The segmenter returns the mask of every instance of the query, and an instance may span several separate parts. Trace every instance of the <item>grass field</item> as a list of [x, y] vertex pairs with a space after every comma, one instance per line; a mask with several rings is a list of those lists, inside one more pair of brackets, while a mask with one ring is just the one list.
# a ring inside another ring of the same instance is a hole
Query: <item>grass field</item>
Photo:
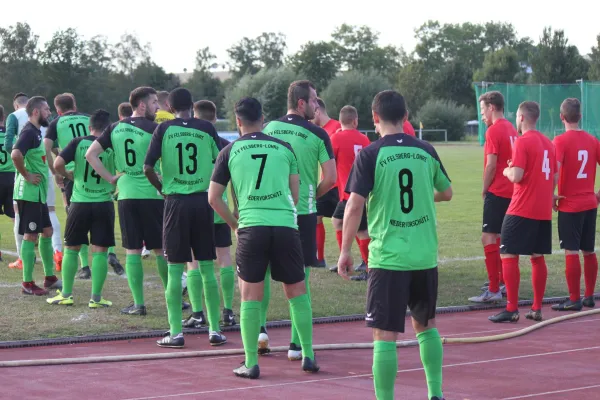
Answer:
[[[118, 310], [131, 302], [131, 295], [125, 277], [116, 276], [110, 267], [104, 297], [114, 302], [113, 308], [102, 310], [90, 310], [87, 306], [92, 281], [76, 280], [74, 290], [76, 304], [72, 307], [52, 306], [46, 304], [45, 297], [24, 296], [20, 293], [21, 271], [7, 269], [7, 265], [13, 258], [6, 255], [4, 263], [0, 267], [0, 297], [3, 301], [0, 307], [0, 341], [141, 330], [168, 328], [164, 296], [161, 283], [156, 271], [154, 255], [144, 262], [145, 274], [145, 292], [148, 314], [145, 318], [120, 315]], [[440, 261], [439, 306], [467, 304], [467, 298], [479, 293], [479, 288], [487, 278], [482, 257], [480, 234], [482, 206], [481, 191], [482, 161], [482, 148], [473, 144], [437, 145], [439, 154], [453, 182], [454, 198], [450, 203], [438, 204], [439, 257]], [[311, 283], [314, 317], [364, 313], [366, 282], [346, 282], [335, 274], [323, 269], [312, 270]], [[553, 247], [557, 254], [547, 257], [549, 272], [546, 296], [565, 295], [564, 258], [558, 251], [556, 218], [553, 225]], [[289, 310], [280, 285], [273, 284], [269, 319], [289, 319]], [[525, 299], [532, 297], [529, 262], [527, 258], [521, 257], [521, 297]], [[326, 252], [327, 263], [331, 265], [336, 262], [339, 252], [331, 224], [326, 220], [327, 235]], [[1, 249], [14, 251], [13, 229], [9, 219], [3, 218], [0, 224], [2, 238]], [[57, 199], [57, 211], [64, 229], [65, 217], [61, 199]], [[39, 262], [35, 267], [34, 279], [40, 283], [43, 279], [42, 267]], [[236, 288], [234, 311], [239, 313], [239, 293]], [[124, 263], [124, 251], [117, 246], [119, 259]], [[359, 254], [355, 244], [354, 253], [356, 263]], [[120, 233], [117, 231], [117, 243], [120, 244]]]

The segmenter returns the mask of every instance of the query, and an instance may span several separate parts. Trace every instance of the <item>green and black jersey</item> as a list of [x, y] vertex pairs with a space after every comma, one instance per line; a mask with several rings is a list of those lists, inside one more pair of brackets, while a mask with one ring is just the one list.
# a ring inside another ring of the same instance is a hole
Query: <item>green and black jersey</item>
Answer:
[[182, 194], [190, 194], [207, 191], [210, 183], [210, 179], [221, 145], [219, 137], [214, 127], [210, 122], [194, 118], [186, 119], [177, 118], [161, 123], [155, 130], [144, 164], [153, 167], [161, 158], [162, 170], [162, 190], [165, 195]]
[[[74, 167], [73, 174], [74, 174], [73, 189], [71, 200], [72, 203], [104, 202], [112, 201], [112, 194], [115, 188], [111, 183], [101, 178], [89, 164], [86, 159], [86, 153], [89, 148], [96, 139], [96, 136], [87, 136], [74, 138], [60, 153], [60, 157], [64, 159], [65, 164], [71, 163]], [[99, 157], [103, 165], [110, 173], [114, 175], [115, 171], [113, 150], [107, 148]]]
[[7, 151], [4, 147], [6, 132], [5, 127], [0, 126], [0, 185], [14, 185], [15, 168], [11, 158], [10, 151]]
[[[214, 215], [214, 224], [225, 224], [225, 221], [221, 218], [219, 214], [215, 212]], [[225, 148], [226, 146], [230, 144], [230, 141], [221, 137], [219, 137], [221, 144], [221, 148]], [[227, 190], [225, 190], [222, 198], [225, 203], [229, 206], [228, 199]]]
[[40, 181], [37, 185], [26, 181], [21, 174], [17, 174], [13, 195], [13, 199], [33, 202], [46, 203], [48, 188], [48, 168], [46, 158], [46, 153], [42, 138], [41, 131], [32, 124], [28, 122], [23, 128], [13, 149], [17, 149], [23, 154], [25, 169], [30, 173], [40, 175]]
[[263, 130], [265, 134], [275, 137], [290, 144], [297, 158], [300, 177], [300, 192], [297, 207], [299, 216], [316, 213], [316, 197], [319, 180], [319, 165], [324, 163], [334, 158], [330, 138], [326, 131], [297, 115], [291, 114], [271, 122]]
[[[45, 135], [45, 139], [51, 139], [54, 143], [53, 147], [57, 147], [63, 150], [74, 139], [80, 137], [86, 137], [90, 135], [89, 130], [89, 124], [90, 118], [88, 115], [77, 112], [68, 112], [53, 120], [49, 125]], [[74, 166], [71, 162], [65, 166], [67, 170], [73, 170]]]
[[345, 191], [349, 193], [356, 193], [368, 199], [368, 228], [371, 238], [368, 264], [370, 269], [377, 268], [392, 270], [422, 270], [437, 267], [438, 243], [436, 224], [436, 209], [434, 201], [434, 189], [442, 193], [450, 187], [450, 180], [435, 149], [429, 144], [406, 134], [386, 135], [358, 153], [350, 174]]
[[[147, 179], [144, 172], [144, 162], [154, 131], [158, 125], [144, 117], [129, 117], [111, 125], [97, 140], [105, 150], [112, 149], [114, 155], [115, 169], [124, 175], [119, 178], [117, 185], [120, 200], [133, 199], [162, 199], [162, 196]], [[158, 165], [155, 170], [160, 174]]]
[[230, 144], [221, 151], [217, 159], [211, 180], [226, 187], [231, 180], [237, 198], [239, 213], [239, 228], [255, 226], [279, 226], [297, 228], [296, 210], [289, 186], [290, 175], [298, 175], [298, 165], [293, 150], [289, 144], [259, 132], [245, 135]]

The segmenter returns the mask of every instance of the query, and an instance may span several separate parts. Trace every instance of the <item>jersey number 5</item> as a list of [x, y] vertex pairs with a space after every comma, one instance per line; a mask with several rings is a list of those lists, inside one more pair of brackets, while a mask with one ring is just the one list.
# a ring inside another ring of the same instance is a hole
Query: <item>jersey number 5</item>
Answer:
[[0, 165], [6, 165], [8, 160], [8, 154], [4, 149], [4, 144], [0, 144]]
[[580, 169], [577, 175], [577, 179], [586, 179], [588, 175], [584, 171], [586, 165], [588, 160], [588, 151], [586, 150], [579, 150], [578, 153], [578, 161], [582, 161]]
[[413, 184], [413, 176], [412, 172], [408, 169], [405, 168], [399, 171], [400, 200], [400, 204], [402, 212], [406, 214], [410, 213], [412, 210], [414, 205], [413, 190], [412, 192]]
[[257, 159], [261, 159], [261, 162], [255, 188], [256, 190], [260, 189], [262, 179], [266, 162], [268, 154], [254, 154], [250, 156], [252, 157], [251, 158], [255, 160]]

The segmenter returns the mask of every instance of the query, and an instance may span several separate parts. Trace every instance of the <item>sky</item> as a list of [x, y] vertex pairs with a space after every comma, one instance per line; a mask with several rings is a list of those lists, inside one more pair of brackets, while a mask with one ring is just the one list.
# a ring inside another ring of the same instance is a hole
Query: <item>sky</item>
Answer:
[[[196, 50], [208, 45], [220, 64], [227, 61], [226, 49], [245, 36], [253, 38], [264, 32], [280, 32], [286, 35], [287, 46], [286, 54], [293, 54], [307, 41], [329, 40], [334, 28], [344, 23], [355, 25], [366, 25], [380, 33], [380, 45], [402, 46], [409, 54], [415, 47], [414, 30], [430, 19], [446, 23], [483, 23], [491, 21], [512, 23], [519, 36], [528, 36], [537, 42], [545, 26], [564, 30], [569, 42], [577, 46], [581, 54], [587, 54], [596, 43], [596, 37], [600, 32], [596, 14], [589, 9], [577, 11], [565, 17], [565, 8], [551, 8], [548, 0], [511, 0], [493, 1], [455, 0], [385, 1], [328, 0], [288, 3], [272, 0], [246, 0], [163, 2], [131, 2], [108, 0], [97, 2], [64, 0], [52, 3], [40, 0], [28, 0], [26, 7], [17, 1], [3, 2], [0, 26], [7, 27], [18, 22], [27, 22], [43, 43], [49, 40], [55, 31], [72, 27], [86, 38], [101, 34], [115, 44], [125, 32], [136, 34], [142, 43], [151, 43], [153, 60], [168, 72], [176, 73], [193, 70]], [[89, 8], [81, 4], [90, 4]]]

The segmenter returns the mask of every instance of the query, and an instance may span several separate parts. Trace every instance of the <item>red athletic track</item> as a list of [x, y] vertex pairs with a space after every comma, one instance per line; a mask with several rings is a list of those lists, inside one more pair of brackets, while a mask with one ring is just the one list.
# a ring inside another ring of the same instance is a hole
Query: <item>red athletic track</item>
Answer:
[[[178, 399], [219, 399], [232, 397], [242, 399], [374, 399], [371, 372], [372, 350], [321, 351], [317, 355], [322, 372], [312, 375], [301, 372], [299, 362], [290, 362], [282, 352], [260, 358], [261, 378], [254, 381], [237, 378], [231, 372], [244, 358], [239, 356], [132, 362], [36, 367], [0, 368], [0, 398], [5, 399]], [[444, 361], [444, 393], [447, 400], [513, 399], [585, 399], [600, 398], [600, 378], [597, 361], [600, 357], [600, 316], [594, 315], [553, 325], [518, 338], [484, 344], [446, 345]], [[0, 350], [0, 359], [5, 360], [149, 353], [178, 351], [158, 348], [152, 338], [141, 340]], [[491, 324], [486, 317], [497, 311], [471, 312], [438, 315], [438, 325], [442, 336], [453, 337], [486, 336], [523, 328], [532, 323], [524, 318], [526, 310], [522, 308], [522, 319], [516, 324]], [[396, 383], [396, 399], [427, 399], [426, 385], [417, 347], [399, 349], [399, 371]], [[316, 325], [314, 330], [315, 344], [369, 342], [371, 338], [369, 329], [362, 322]], [[186, 351], [217, 349], [209, 346], [206, 335], [187, 335]], [[289, 329], [271, 329], [269, 333], [272, 346], [286, 345], [289, 340]], [[242, 348], [239, 332], [229, 332], [227, 345], [221, 348]], [[543, 316], [547, 319], [564, 314], [545, 308]], [[400, 339], [415, 339], [408, 320], [407, 331]]]

